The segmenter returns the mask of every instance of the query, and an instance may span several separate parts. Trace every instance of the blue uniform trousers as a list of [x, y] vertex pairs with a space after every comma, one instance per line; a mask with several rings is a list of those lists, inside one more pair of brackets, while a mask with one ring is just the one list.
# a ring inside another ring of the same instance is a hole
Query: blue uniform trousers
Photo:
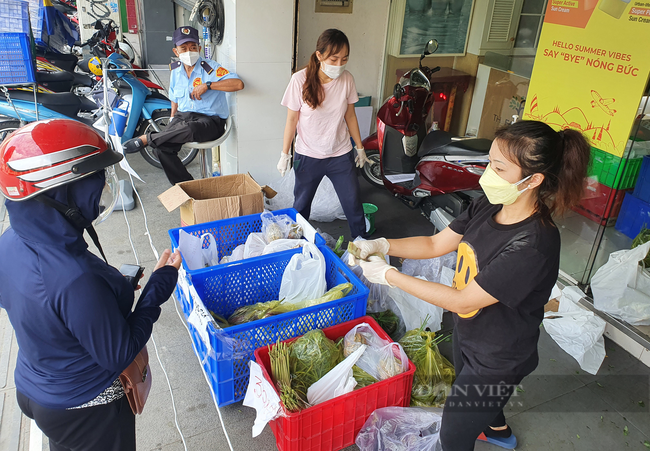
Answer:
[[362, 204], [360, 198], [360, 189], [353, 154], [352, 150], [344, 155], [337, 157], [318, 159], [296, 153], [294, 157], [295, 184], [294, 191], [294, 208], [308, 220], [311, 212], [311, 205], [320, 182], [325, 175], [331, 180], [338, 196], [349, 225], [352, 239], [361, 236], [366, 237], [366, 227]]

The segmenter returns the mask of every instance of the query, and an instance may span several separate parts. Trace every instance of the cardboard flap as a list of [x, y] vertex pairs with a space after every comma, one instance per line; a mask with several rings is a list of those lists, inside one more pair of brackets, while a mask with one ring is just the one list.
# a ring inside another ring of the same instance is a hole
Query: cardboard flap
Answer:
[[158, 198], [159, 200], [168, 211], [171, 212], [182, 205], [188, 201], [193, 200], [185, 191], [181, 186], [176, 185], [159, 195]]
[[261, 188], [261, 189], [267, 199], [271, 199], [275, 197], [277, 194], [277, 192], [268, 186], [266, 185]]

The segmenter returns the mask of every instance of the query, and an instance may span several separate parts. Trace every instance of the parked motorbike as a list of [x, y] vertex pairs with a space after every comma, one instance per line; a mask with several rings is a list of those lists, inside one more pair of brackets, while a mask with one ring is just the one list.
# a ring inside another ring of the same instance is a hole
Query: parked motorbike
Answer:
[[369, 162], [363, 167], [362, 174], [367, 181], [376, 186], [383, 186], [411, 208], [419, 208], [438, 230], [442, 230], [467, 207], [473, 198], [482, 195], [478, 181], [488, 163], [488, 154], [492, 140], [456, 138], [448, 132], [433, 129], [427, 130], [426, 120], [435, 100], [431, 86], [431, 77], [441, 67], [430, 68], [421, 65], [424, 57], [435, 52], [439, 46], [436, 40], [430, 40], [422, 53], [418, 67], [407, 72], [394, 87], [393, 95], [382, 105], [377, 114], [377, 133], [366, 138], [363, 143]]
[[[118, 108], [125, 111], [127, 118], [124, 128], [118, 134], [123, 142], [133, 137], [142, 135], [152, 131], [160, 131], [168, 125], [171, 112], [171, 103], [167, 97], [146, 87], [133, 73], [130, 63], [119, 54], [113, 53], [108, 57], [107, 66], [110, 70], [106, 77], [108, 97], [104, 102], [104, 84], [97, 84], [91, 94], [96, 102], [94, 115], [86, 116], [79, 114], [82, 108], [82, 98], [72, 93], [37, 93], [39, 119], [72, 118], [88, 124], [102, 131], [106, 128], [103, 111], [106, 103], [111, 111]], [[10, 118], [0, 123], [0, 143], [10, 133], [26, 123], [36, 121], [36, 112], [34, 104], [34, 93], [25, 91], [6, 91], [4, 97], [0, 96], [0, 115]], [[144, 159], [153, 166], [162, 167], [154, 150], [147, 145], [141, 152]], [[186, 166], [195, 158], [198, 151], [193, 149], [182, 152], [178, 155]]]

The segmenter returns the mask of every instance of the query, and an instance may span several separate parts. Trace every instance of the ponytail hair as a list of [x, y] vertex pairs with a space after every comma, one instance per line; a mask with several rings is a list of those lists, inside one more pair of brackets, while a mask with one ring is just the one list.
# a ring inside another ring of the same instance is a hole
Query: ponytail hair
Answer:
[[538, 173], [544, 175], [544, 179], [536, 191], [536, 210], [546, 218], [556, 215], [560, 215], [579, 203], [583, 195], [584, 184], [590, 159], [590, 147], [586, 139], [579, 131], [567, 129], [557, 132], [545, 123], [537, 121], [519, 121], [497, 131], [495, 138], [501, 151], [522, 169], [522, 178]]
[[309, 62], [306, 68], [306, 79], [304, 84], [302, 93], [303, 99], [311, 108], [315, 109], [320, 106], [324, 99], [324, 90], [319, 77], [320, 62], [316, 54], [317, 50], [326, 59], [329, 55], [339, 53], [343, 48], [347, 48], [348, 52], [350, 48], [348, 39], [344, 33], [337, 29], [326, 29], [319, 37], [317, 41], [316, 50], [310, 57]]

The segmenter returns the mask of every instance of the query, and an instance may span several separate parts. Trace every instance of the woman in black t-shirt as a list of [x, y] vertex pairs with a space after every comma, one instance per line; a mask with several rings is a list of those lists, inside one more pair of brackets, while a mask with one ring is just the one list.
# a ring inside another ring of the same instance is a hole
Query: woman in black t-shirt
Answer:
[[[564, 212], [580, 201], [590, 155], [589, 145], [580, 132], [569, 129], [558, 132], [540, 121], [520, 121], [498, 131], [490, 151], [490, 164], [479, 181], [486, 195], [478, 199], [447, 228], [434, 236], [389, 240], [383, 238], [358, 243], [363, 261], [359, 262], [370, 282], [396, 286], [419, 298], [453, 312], [455, 324], [453, 341], [454, 361], [457, 377], [444, 407], [441, 434], [443, 451], [471, 451], [477, 438], [512, 450], [516, 445], [516, 438], [506, 423], [503, 410], [521, 380], [535, 369], [538, 362], [537, 345], [544, 306], [557, 279], [559, 268], [560, 236], [551, 216]], [[378, 257], [367, 257], [377, 252], [403, 258], [426, 259], [440, 256], [458, 250], [457, 266], [452, 288], [404, 275]]]

